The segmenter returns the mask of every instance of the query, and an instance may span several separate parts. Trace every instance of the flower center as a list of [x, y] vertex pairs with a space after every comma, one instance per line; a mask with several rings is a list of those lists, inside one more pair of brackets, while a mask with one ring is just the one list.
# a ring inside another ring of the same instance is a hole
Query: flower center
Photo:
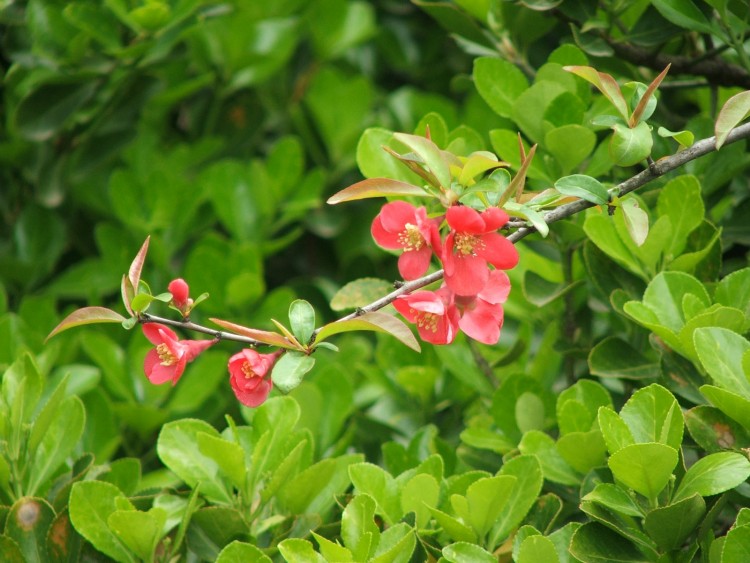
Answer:
[[247, 379], [251, 379], [259, 376], [253, 371], [252, 367], [248, 361], [246, 361], [242, 364], [241, 369], [241, 371], [243, 374]]
[[466, 233], [457, 233], [454, 240], [455, 248], [459, 254], [464, 256], [471, 255], [471, 256], [475, 255], [475, 248], [483, 248], [485, 245], [479, 236]]
[[404, 250], [405, 251], [420, 250], [426, 242], [419, 229], [417, 226], [410, 223], [406, 223], [403, 231], [399, 234], [398, 239]]
[[169, 366], [173, 365], [177, 362], [177, 358], [174, 356], [165, 343], [160, 343], [156, 348], [157, 353], [161, 362], [161, 366]]
[[416, 315], [416, 325], [421, 328], [428, 330], [436, 334], [440, 318], [437, 314], [419, 311], [415, 311], [414, 309], [411, 309], [411, 312]]

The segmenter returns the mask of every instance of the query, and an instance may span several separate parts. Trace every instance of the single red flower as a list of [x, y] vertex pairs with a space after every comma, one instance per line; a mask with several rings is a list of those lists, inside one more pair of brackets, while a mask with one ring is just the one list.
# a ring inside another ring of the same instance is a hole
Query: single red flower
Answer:
[[181, 277], [170, 282], [168, 286], [168, 290], [172, 295], [172, 304], [177, 308], [181, 310], [185, 309], [189, 304], [189, 286]]
[[427, 218], [425, 207], [416, 208], [412, 205], [403, 201], [395, 201], [384, 205], [380, 212], [373, 221], [371, 228], [372, 235], [377, 244], [384, 248], [393, 250], [399, 249], [404, 251], [398, 261], [398, 268], [402, 277], [407, 280], [415, 279], [423, 275], [429, 267], [433, 249], [440, 249], [440, 237], [438, 231], [439, 220]]
[[495, 344], [499, 339], [504, 317], [504, 310], [502, 305], [506, 300], [511, 289], [509, 277], [502, 270], [494, 270], [489, 273], [489, 278], [485, 287], [475, 296], [456, 297], [456, 302], [461, 314], [459, 322], [459, 328], [470, 337], [485, 344]]
[[144, 363], [144, 371], [148, 379], [155, 384], [161, 384], [171, 380], [172, 384], [176, 384], [184, 371], [187, 363], [192, 361], [201, 353], [214, 344], [217, 340], [179, 340], [178, 336], [167, 326], [157, 323], [146, 323], [142, 325], [144, 335], [157, 347], [147, 353]]
[[451, 230], [446, 239], [442, 257], [443, 261], [445, 282], [457, 295], [466, 296], [476, 295], [486, 286], [489, 275], [488, 263], [499, 269], [512, 269], [518, 262], [519, 257], [515, 246], [496, 231], [508, 221], [509, 217], [503, 210], [493, 207], [487, 209], [481, 213], [467, 206], [452, 206], [447, 210], [446, 219]]
[[230, 358], [228, 364], [231, 386], [238, 400], [243, 404], [249, 407], [257, 407], [267, 399], [273, 385], [270, 375], [277, 358], [281, 355], [281, 351], [271, 354], [261, 354], [250, 348], [242, 350]]
[[436, 291], [417, 291], [408, 295], [398, 297], [393, 303], [395, 308], [410, 322], [416, 324], [421, 339], [434, 344], [449, 344], [454, 340], [458, 330], [459, 314], [453, 300], [453, 294], [449, 289], [444, 287]]

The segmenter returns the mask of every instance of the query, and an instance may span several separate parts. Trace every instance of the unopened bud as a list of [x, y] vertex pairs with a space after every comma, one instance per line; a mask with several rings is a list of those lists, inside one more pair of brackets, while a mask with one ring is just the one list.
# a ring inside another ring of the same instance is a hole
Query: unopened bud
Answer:
[[174, 306], [182, 310], [188, 304], [189, 296], [189, 286], [182, 278], [178, 278], [169, 283], [168, 288], [169, 292], [172, 294]]

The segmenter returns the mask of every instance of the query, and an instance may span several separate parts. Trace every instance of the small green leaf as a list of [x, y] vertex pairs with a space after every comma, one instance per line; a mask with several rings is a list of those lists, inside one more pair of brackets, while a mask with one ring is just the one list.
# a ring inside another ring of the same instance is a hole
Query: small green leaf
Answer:
[[695, 4], [692, 0], [652, 0], [653, 5], [665, 19], [678, 26], [692, 31], [696, 31], [702, 33], [713, 34], [715, 31], [706, 18], [703, 13]]
[[326, 563], [326, 560], [319, 553], [315, 552], [313, 545], [307, 540], [296, 538], [287, 538], [278, 544], [277, 548], [287, 563]]
[[222, 549], [216, 559], [215, 563], [234, 563], [238, 561], [245, 563], [272, 563], [272, 560], [257, 547], [251, 544], [235, 540]]
[[533, 226], [545, 239], [549, 233], [549, 227], [542, 214], [536, 211], [527, 205], [518, 204], [516, 201], [507, 201], [502, 207], [511, 215], [530, 221]]
[[564, 459], [556, 447], [554, 439], [544, 432], [534, 430], [526, 432], [518, 446], [519, 451], [525, 455], [533, 455], [537, 457], [545, 479], [549, 481], [566, 485], [578, 485], [581, 480], [580, 476], [576, 473]]
[[272, 379], [275, 386], [284, 393], [287, 393], [298, 386], [302, 381], [304, 377], [313, 367], [315, 363], [314, 358], [302, 352], [292, 350], [285, 353], [276, 363], [272, 372]]
[[[20, 549], [26, 562], [31, 563], [44, 563], [48, 562], [47, 541], [47, 534], [55, 516], [54, 508], [44, 499], [27, 496], [20, 498], [9, 509], [5, 506], [4, 523], [4, 535], [16, 542]], [[0, 547], [0, 557], [3, 551]]]
[[698, 493], [680, 500], [675, 497], [670, 505], [653, 509], [646, 516], [644, 523], [644, 529], [649, 535], [662, 549], [669, 550], [678, 549], [694, 530], [704, 517], [706, 510], [705, 502]]
[[348, 283], [338, 290], [332, 299], [330, 304], [333, 311], [340, 311], [364, 306], [393, 291], [393, 284], [385, 280], [376, 278], [361, 278]]
[[65, 330], [78, 326], [97, 323], [121, 323], [125, 321], [125, 317], [114, 311], [103, 307], [93, 306], [79, 309], [70, 314], [53, 329], [47, 336], [45, 341], [57, 334]]
[[520, 546], [518, 556], [515, 563], [536, 563], [540, 562], [559, 563], [559, 558], [553, 542], [547, 537], [540, 535], [533, 535], [524, 539]]
[[167, 517], [166, 511], [160, 508], [153, 508], [147, 512], [135, 510], [116, 510], [108, 516], [107, 523], [110, 528], [127, 547], [143, 561], [149, 561], [153, 559], [153, 554], [157, 544], [162, 535], [162, 531]]
[[635, 392], [621, 409], [620, 416], [625, 422], [630, 430], [636, 442], [657, 442], [671, 446], [676, 452], [681, 447], [684, 428], [684, 420], [680, 406], [674, 396], [665, 388], [657, 384], [652, 384]]
[[336, 334], [361, 330], [383, 332], [395, 337], [404, 344], [415, 351], [420, 351], [420, 347], [409, 327], [397, 318], [386, 313], [378, 312], [370, 312], [351, 319], [340, 321], [336, 321], [323, 326], [317, 334], [316, 340], [324, 340]]
[[648, 560], [632, 542], [616, 532], [597, 522], [590, 522], [583, 525], [575, 531], [571, 539], [570, 548], [570, 553], [579, 560], [588, 563], [610, 562], [625, 563], [643, 563]]
[[652, 500], [662, 491], [669, 481], [678, 461], [678, 455], [675, 449], [663, 443], [639, 443], [624, 447], [611, 455], [608, 461], [608, 465], [616, 479], [637, 492]]
[[661, 376], [661, 370], [659, 362], [646, 356], [640, 351], [632, 347], [629, 342], [618, 337], [609, 336], [594, 346], [589, 355], [588, 362], [591, 373], [600, 377], [637, 380], [642, 379], [653, 379]]
[[451, 175], [449, 169], [448, 163], [439, 148], [431, 141], [427, 138], [403, 133], [394, 133], [393, 138], [404, 144], [416, 153], [421, 158], [428, 169], [435, 177], [441, 186], [446, 189], [450, 188], [451, 182]]
[[717, 151], [723, 145], [730, 131], [738, 124], [750, 115], [750, 91], [744, 91], [729, 98], [720, 111], [715, 124], [716, 145]]
[[643, 517], [643, 512], [630, 495], [620, 487], [611, 483], [598, 483], [594, 490], [584, 496], [581, 500], [595, 502], [615, 511], [622, 514], [635, 517]]
[[367, 561], [380, 536], [380, 531], [374, 520], [376, 501], [366, 493], [359, 493], [348, 504], [344, 510], [341, 520], [341, 535], [344, 543], [358, 561]]
[[724, 389], [740, 395], [746, 399], [750, 399], [750, 383], [744, 371], [743, 358], [750, 350], [750, 342], [736, 333], [727, 329], [718, 327], [707, 327], [696, 329], [693, 336], [695, 347], [701, 363], [712, 379], [715, 384]]
[[443, 559], [450, 563], [497, 563], [497, 558], [479, 546], [475, 544], [466, 542], [457, 542], [444, 547], [442, 550]]
[[292, 331], [295, 337], [303, 344], [309, 343], [315, 328], [315, 311], [311, 304], [304, 300], [298, 299], [291, 303], [289, 309], [289, 320]]
[[629, 198], [622, 201], [620, 206], [627, 229], [634, 243], [638, 246], [642, 246], [646, 239], [649, 231], [649, 221], [648, 214], [640, 208], [638, 202], [633, 198]]
[[388, 196], [418, 196], [425, 197], [431, 195], [420, 187], [400, 181], [387, 178], [372, 178], [361, 181], [338, 192], [328, 199], [327, 203], [332, 205], [348, 201], [368, 198]]
[[673, 498], [673, 502], [690, 497], [696, 493], [702, 496], [712, 496], [729, 490], [744, 482], [750, 475], [750, 462], [745, 455], [734, 452], [721, 452], [707, 455], [699, 460], [689, 468], [683, 477]]
[[642, 122], [633, 128], [629, 128], [618, 123], [613, 126], [614, 131], [610, 141], [609, 148], [610, 155], [615, 164], [622, 166], [631, 166], [636, 164], [647, 158], [651, 153], [653, 142], [650, 126], [646, 122]]
[[598, 422], [610, 454], [613, 454], [627, 446], [636, 443], [628, 426], [622, 418], [610, 407], [600, 407], [598, 411]]
[[242, 490], [245, 485], [245, 480], [247, 472], [245, 465], [245, 453], [241, 446], [234, 442], [202, 432], [196, 434], [199, 451], [216, 462], [220, 471], [225, 474], [237, 489]]
[[681, 147], [690, 147], [694, 142], [695, 137], [693, 133], [689, 131], [685, 130], [673, 132], [663, 127], [659, 127], [657, 130], [658, 135], [664, 138], [672, 138], [679, 143]]
[[561, 178], [555, 182], [555, 188], [561, 193], [566, 195], [580, 198], [598, 205], [606, 205], [609, 201], [609, 195], [605, 187], [599, 181], [592, 177], [580, 174], [575, 174]]
[[491, 108], [499, 115], [506, 117], [511, 117], [513, 104], [518, 96], [528, 88], [528, 81], [522, 72], [512, 63], [497, 57], [480, 57], [474, 60], [473, 77], [478, 92]]

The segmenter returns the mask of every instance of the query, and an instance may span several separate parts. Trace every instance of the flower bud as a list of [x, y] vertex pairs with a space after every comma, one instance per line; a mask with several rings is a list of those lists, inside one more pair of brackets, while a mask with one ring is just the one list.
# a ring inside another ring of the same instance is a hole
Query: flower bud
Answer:
[[188, 305], [189, 295], [189, 286], [181, 277], [170, 282], [168, 286], [168, 290], [172, 294], [174, 306], [182, 310]]

